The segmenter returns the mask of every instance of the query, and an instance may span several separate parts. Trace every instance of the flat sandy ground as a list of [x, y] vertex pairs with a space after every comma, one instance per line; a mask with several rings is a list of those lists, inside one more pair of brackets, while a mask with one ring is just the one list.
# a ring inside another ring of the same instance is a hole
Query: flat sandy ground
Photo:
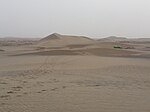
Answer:
[[[27, 48], [16, 47], [14, 51], [12, 47], [8, 48], [1, 48], [8, 51], [0, 51], [0, 112], [150, 112], [150, 58], [132, 57], [120, 57], [108, 56], [106, 51], [103, 56], [96, 55], [92, 55], [84, 54], [69, 54], [67, 50], [67, 55], [58, 55], [58, 52], [49, 53], [41, 52], [35, 53], [27, 47]], [[14, 55], [22, 52], [26, 53], [28, 51], [27, 55]], [[130, 52], [124, 51], [123, 55]], [[103, 49], [103, 53], [106, 49]], [[114, 51], [112, 49], [111, 53]], [[45, 55], [40, 55], [43, 53]]]

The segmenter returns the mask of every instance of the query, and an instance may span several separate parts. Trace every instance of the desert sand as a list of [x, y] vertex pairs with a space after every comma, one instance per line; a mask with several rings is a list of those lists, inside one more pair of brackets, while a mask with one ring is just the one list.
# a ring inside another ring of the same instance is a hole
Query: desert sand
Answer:
[[[1, 41], [0, 44], [0, 112], [150, 112], [150, 41], [125, 40], [125, 39], [117, 41], [106, 39], [108, 41], [100, 40], [93, 40], [87, 37], [79, 36], [73, 36], [61, 35], [55, 33], [40, 40], [33, 41], [21, 41], [21, 45], [18, 41], [13, 42], [13, 44], [7, 41]], [[122, 47], [120, 48], [113, 48], [117, 45]]]

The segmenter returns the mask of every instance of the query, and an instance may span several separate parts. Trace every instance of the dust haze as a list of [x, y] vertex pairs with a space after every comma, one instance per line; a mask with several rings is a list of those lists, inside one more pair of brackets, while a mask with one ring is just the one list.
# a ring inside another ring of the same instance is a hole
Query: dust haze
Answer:
[[52, 33], [57, 32], [63, 34], [78, 35], [82, 35], [89, 36], [94, 38], [98, 38], [112, 36], [132, 37], [137, 38], [146, 37], [150, 37], [150, 31], [149, 33], [150, 25], [149, 21], [150, 19], [150, 13], [148, 13], [150, 9], [150, 2], [147, 0], [60, 0], [20, 0], [12, 0], [14, 1], [6, 0], [0, 0], [0, 36], [3, 37], [11, 36], [24, 37], [43, 37]]

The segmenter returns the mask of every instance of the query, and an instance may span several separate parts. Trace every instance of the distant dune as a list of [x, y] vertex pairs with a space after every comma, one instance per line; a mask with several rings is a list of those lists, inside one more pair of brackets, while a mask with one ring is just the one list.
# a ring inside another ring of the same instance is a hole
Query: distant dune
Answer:
[[120, 42], [124, 41], [133, 42], [150, 42], [150, 38], [133, 38], [119, 37], [115, 36], [111, 36], [109, 37], [98, 39], [98, 41], [105, 42]]
[[[0, 38], [0, 46], [3, 47], [5, 46], [5, 48], [1, 48], [2, 49], [6, 50], [4, 51], [11, 50], [15, 50], [16, 48], [15, 49], [11, 48], [6, 48], [8, 46], [16, 46], [18, 50], [19, 49], [23, 49], [25, 48], [21, 47], [19, 48], [18, 46], [25, 46], [26, 48], [27, 49], [20, 52], [16, 52], [18, 53], [13, 55], [28, 55], [26, 54], [35, 55], [82, 55], [88, 55], [103, 56], [130, 57], [150, 57], [150, 43], [149, 38], [137, 39], [128, 39], [130, 38], [112, 36], [105, 38], [97, 40], [92, 39], [84, 36], [78, 36], [62, 35], [57, 33], [53, 33], [53, 34], [47, 36], [39, 40], [31, 40], [20, 38], [4, 38], [1, 40]], [[118, 46], [118, 48], [113, 47], [115, 46]]]
[[124, 41], [129, 40], [127, 38], [123, 37], [109, 36], [111, 37], [108, 37], [104, 38], [98, 40], [100, 41], [107, 42], [111, 42]]
[[130, 39], [130, 41], [134, 41], [141, 42], [150, 42], [150, 38], [136, 38], [134, 39]]
[[28, 37], [2, 37], [1, 36], [0, 41], [35, 41], [40, 40], [40, 38], [36, 38]]
[[81, 36], [75, 36], [63, 35], [55, 33], [53, 34], [52, 34], [40, 40], [38, 43], [39, 46], [44, 46], [51, 47], [51, 46], [55, 47], [58, 46], [56, 47], [60, 46], [71, 45], [74, 44], [72, 45], [77, 44], [87, 44], [92, 43], [96, 40], [91, 39], [87, 37]]

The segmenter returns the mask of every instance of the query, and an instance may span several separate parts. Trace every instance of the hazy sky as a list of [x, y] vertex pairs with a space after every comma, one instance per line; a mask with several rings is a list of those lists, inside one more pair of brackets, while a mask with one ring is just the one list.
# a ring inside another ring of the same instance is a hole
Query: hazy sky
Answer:
[[105, 37], [113, 35], [119, 36], [130, 37], [150, 37], [150, 0], [0, 0], [0, 36], [10, 36], [37, 37], [43, 37], [52, 33], [57, 32], [63, 34], [82, 35], [94, 37]]

